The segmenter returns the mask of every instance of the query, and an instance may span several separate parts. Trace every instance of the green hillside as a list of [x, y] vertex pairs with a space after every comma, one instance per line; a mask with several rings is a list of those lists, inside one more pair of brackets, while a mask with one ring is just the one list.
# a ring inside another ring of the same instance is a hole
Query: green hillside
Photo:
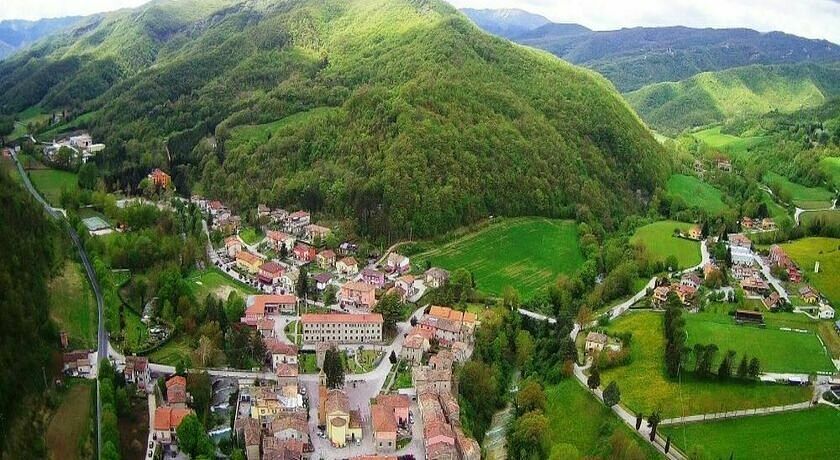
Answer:
[[721, 122], [734, 118], [760, 115], [771, 111], [790, 112], [823, 104], [827, 99], [840, 95], [840, 65], [799, 64], [766, 66], [756, 65], [715, 72], [702, 73], [682, 81], [653, 84], [626, 94], [627, 100], [650, 126], [662, 132], [674, 134], [687, 128]]
[[[75, 113], [94, 113], [86, 122], [94, 136], [109, 146], [97, 159], [109, 188], [134, 186], [155, 166], [171, 172], [178, 191], [185, 194], [197, 183], [205, 195], [224, 200], [237, 209], [250, 208], [258, 203], [307, 208], [328, 217], [354, 219], [359, 234], [427, 236], [492, 215], [589, 216], [611, 226], [615, 219], [641, 209], [644, 196], [663, 184], [668, 175], [667, 161], [658, 145], [609, 82], [594, 73], [565, 63], [544, 52], [524, 48], [481, 32], [453, 8], [439, 0], [305, 0], [291, 3], [218, 1], [214, 2], [156, 1], [139, 8], [106, 14], [67, 34], [49, 38], [25, 53], [0, 65], [0, 110], [13, 114], [38, 103], [45, 110], [69, 107]], [[303, 112], [318, 114], [301, 123], [282, 121]], [[240, 125], [268, 125], [249, 132]], [[255, 139], [242, 141], [243, 132]]]

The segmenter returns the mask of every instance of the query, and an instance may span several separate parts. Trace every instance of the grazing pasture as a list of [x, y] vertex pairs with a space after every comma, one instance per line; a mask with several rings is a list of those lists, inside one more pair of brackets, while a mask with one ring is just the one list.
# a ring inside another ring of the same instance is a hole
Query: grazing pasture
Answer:
[[691, 228], [692, 224], [667, 220], [657, 222], [638, 228], [631, 239], [631, 243], [644, 245], [648, 252], [658, 259], [663, 260], [672, 255], [676, 256], [680, 268], [685, 268], [697, 265], [701, 262], [700, 243], [698, 242], [674, 236], [674, 230], [678, 228], [685, 233]]

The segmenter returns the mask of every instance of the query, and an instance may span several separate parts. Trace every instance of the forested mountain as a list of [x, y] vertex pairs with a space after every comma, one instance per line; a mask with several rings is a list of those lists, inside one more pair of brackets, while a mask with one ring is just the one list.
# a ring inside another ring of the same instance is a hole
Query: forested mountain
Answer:
[[[58, 233], [41, 208], [23, 189], [10, 178], [4, 168], [0, 168], [0, 251], [3, 255], [3, 261], [0, 265], [0, 353], [0, 431], [0, 458], [44, 458], [43, 445], [39, 432], [30, 424], [18, 425], [18, 417], [30, 418], [39, 405], [28, 399], [44, 390], [46, 375], [51, 375], [52, 353], [58, 349], [58, 336], [49, 317], [49, 296], [48, 285], [55, 263], [61, 256], [56, 242]], [[21, 445], [8, 445], [14, 441]], [[17, 452], [7, 456], [7, 452]]]
[[[684, 27], [639, 27], [608, 31], [590, 31], [583, 26], [549, 23], [509, 37], [520, 43], [546, 50], [570, 62], [596, 70], [614, 83], [620, 92], [628, 92], [652, 83], [681, 80], [706, 71], [714, 71], [756, 64], [780, 64], [806, 62], [827, 62], [840, 60], [840, 46], [824, 40], [813, 40], [779, 32], [762, 33], [748, 29], [700, 29]], [[497, 33], [489, 28], [484, 28], [492, 33]], [[480, 21], [475, 23], [483, 27]]]
[[548, 19], [540, 15], [527, 12], [520, 9], [480, 9], [464, 8], [460, 10], [474, 22], [474, 23], [484, 30], [494, 34], [508, 38], [513, 38], [542, 26], [551, 23]]
[[737, 118], [751, 117], [775, 111], [788, 113], [805, 108], [820, 106], [827, 100], [840, 95], [840, 63], [826, 65], [806, 64], [766, 66], [758, 65], [736, 68], [718, 72], [706, 72], [676, 83], [660, 83], [647, 86], [639, 90], [625, 94], [626, 99], [653, 128], [668, 134], [675, 134], [687, 128], [715, 123]]
[[51, 18], [34, 21], [20, 20], [8, 20], [0, 21], [0, 60], [1, 60], [23, 47], [34, 42], [43, 37], [57, 32], [67, 28], [80, 21], [81, 17], [77, 16], [71, 17]]
[[[243, 209], [261, 203], [304, 207], [329, 216], [352, 218], [361, 234], [427, 236], [491, 215], [575, 216], [610, 226], [620, 217], [640, 209], [644, 198], [667, 178], [668, 163], [659, 146], [623, 99], [599, 75], [567, 64], [546, 53], [519, 47], [480, 31], [452, 7], [439, 0], [225, 1], [216, 2], [156, 1], [134, 10], [112, 13], [86, 23], [67, 34], [48, 38], [26, 53], [0, 64], [0, 107], [9, 114], [39, 103], [46, 109], [70, 108], [76, 113], [86, 113], [93, 136], [109, 146], [97, 159], [110, 187], [135, 186], [154, 165], [170, 171], [183, 194], [194, 184], [202, 193]], [[248, 137], [253, 130], [268, 133], [260, 139]], [[242, 130], [238, 125], [266, 125]]]

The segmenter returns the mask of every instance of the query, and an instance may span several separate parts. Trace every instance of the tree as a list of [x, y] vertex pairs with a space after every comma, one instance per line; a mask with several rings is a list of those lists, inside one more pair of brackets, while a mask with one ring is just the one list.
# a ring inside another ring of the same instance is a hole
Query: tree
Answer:
[[85, 163], [80, 167], [78, 175], [78, 183], [79, 187], [90, 190], [95, 189], [99, 178], [99, 172], [98, 168], [94, 162], [90, 161]]
[[676, 256], [672, 254], [668, 256], [665, 260], [665, 264], [668, 270], [671, 271], [677, 270], [679, 267], [679, 262]]
[[599, 387], [601, 382], [600, 373], [597, 367], [594, 367], [589, 376], [587, 380], [587, 386], [593, 390]]
[[748, 360], [746, 355], [744, 355], [738, 367], [737, 373], [737, 377], [745, 380], [748, 376], [749, 369]]
[[513, 310], [519, 307], [520, 303], [520, 296], [517, 290], [511, 286], [506, 286], [503, 288], [502, 299], [502, 305], [509, 310]]
[[527, 364], [530, 363], [534, 355], [534, 347], [535, 349], [534, 341], [530, 333], [523, 329], [518, 332], [515, 339], [516, 357], [517, 366], [521, 369], [525, 369]]
[[761, 372], [760, 363], [759, 359], [757, 357], [753, 357], [750, 361], [748, 371], [748, 376], [752, 379], [756, 379]]
[[190, 394], [192, 398], [192, 406], [196, 411], [198, 417], [203, 425], [207, 426], [207, 419], [212, 401], [212, 389], [210, 377], [206, 371], [199, 373], [191, 373], [187, 375], [187, 390]]
[[295, 289], [297, 296], [306, 300], [309, 289], [308, 273], [306, 267], [301, 267], [299, 273]]
[[212, 457], [215, 453], [215, 447], [206, 432], [204, 427], [195, 414], [188, 414], [182, 421], [176, 430], [180, 449], [189, 455], [193, 458], [200, 456]]
[[539, 383], [534, 380], [529, 379], [523, 383], [516, 395], [516, 401], [517, 413], [522, 414], [533, 411], [542, 411], [545, 409], [546, 401], [546, 397], [542, 387]]
[[383, 318], [383, 332], [386, 336], [391, 337], [395, 335], [397, 331], [397, 323], [402, 317], [403, 311], [405, 307], [398, 294], [394, 292], [382, 296], [373, 311], [381, 314]]
[[637, 412], [636, 415], [636, 419], [635, 428], [637, 432], [639, 430], [643, 420], [643, 415], [641, 412]]
[[718, 371], [718, 379], [725, 380], [731, 377], [732, 373], [732, 368], [733, 362], [736, 352], [732, 350], [729, 350], [724, 357], [719, 366]]
[[392, 349], [390, 356], [389, 355], [389, 360], [391, 364], [396, 364], [397, 360], [398, 360], [396, 355], [394, 351]]
[[616, 382], [612, 380], [605, 389], [603, 393], [603, 398], [604, 402], [608, 407], [612, 407], [620, 402], [620, 391]]
[[198, 346], [193, 353], [193, 362], [199, 367], [211, 367], [216, 361], [220, 352], [220, 351], [209, 337], [202, 335], [199, 340]]
[[458, 303], [467, 298], [471, 295], [472, 287], [472, 275], [465, 269], [461, 268], [454, 271], [450, 279], [449, 285], [453, 293], [454, 302]]
[[333, 305], [337, 303], [337, 289], [334, 285], [330, 284], [325, 288], [324, 293], [324, 304], [330, 306], [328, 305]]
[[648, 426], [651, 430], [650, 435], [650, 439], [652, 442], [655, 438], [657, 429], [662, 419], [660, 410], [656, 409], [648, 418]]
[[342, 388], [345, 382], [345, 375], [340, 353], [335, 347], [332, 347], [325, 352], [325, 355], [323, 365], [326, 378], [327, 387], [331, 389]]
[[513, 458], [523, 459], [536, 458], [545, 458], [545, 437], [549, 430], [549, 425], [547, 417], [540, 411], [531, 411], [523, 415], [516, 420], [511, 434], [509, 438], [510, 443], [509, 452], [513, 454]]

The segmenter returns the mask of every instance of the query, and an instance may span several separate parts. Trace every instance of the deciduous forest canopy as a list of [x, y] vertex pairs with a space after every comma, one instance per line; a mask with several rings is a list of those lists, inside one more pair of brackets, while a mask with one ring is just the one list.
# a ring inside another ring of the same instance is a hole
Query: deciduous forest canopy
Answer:
[[[669, 175], [663, 151], [608, 82], [591, 71], [579, 69], [542, 52], [523, 48], [483, 33], [453, 8], [439, 0], [217, 1], [156, 1], [140, 8], [92, 17], [66, 34], [57, 35], [0, 64], [0, 110], [9, 115], [39, 103], [46, 110], [68, 109], [86, 116], [87, 128], [109, 146], [97, 161], [110, 188], [135, 187], [152, 166], [170, 170], [181, 193], [196, 190], [240, 208], [260, 203], [304, 207], [330, 216], [352, 218], [361, 235], [430, 235], [495, 214], [600, 219], [608, 228], [621, 217], [640, 209], [642, 203]], [[231, 142], [238, 126], [274, 123], [265, 142]]]

